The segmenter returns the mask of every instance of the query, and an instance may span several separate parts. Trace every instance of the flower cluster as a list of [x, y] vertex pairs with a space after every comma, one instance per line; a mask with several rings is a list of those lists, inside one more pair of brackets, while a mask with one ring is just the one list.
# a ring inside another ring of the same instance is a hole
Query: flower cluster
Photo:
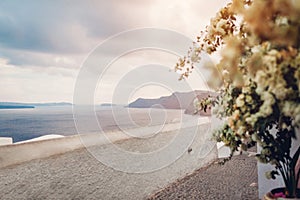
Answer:
[[[218, 12], [204, 32], [201, 32], [196, 42], [190, 49], [187, 56], [181, 59], [176, 65], [176, 70], [183, 70], [182, 78], [188, 77], [194, 67], [194, 63], [201, 59], [201, 52], [212, 54], [217, 51], [221, 52], [222, 58], [215, 67], [223, 76], [219, 97], [216, 101], [216, 114], [227, 121], [223, 127], [215, 132], [216, 141], [222, 141], [231, 148], [232, 153], [241, 149], [246, 150], [258, 143], [263, 149], [257, 156], [261, 162], [274, 164], [276, 170], [270, 173], [272, 178], [280, 172], [284, 179], [287, 188], [291, 188], [287, 195], [294, 195], [295, 177], [290, 178], [293, 159], [290, 153], [291, 142], [295, 135], [295, 128], [300, 127], [300, 8], [299, 1], [289, 0], [234, 0]], [[276, 135], [271, 133], [270, 129], [277, 129]], [[201, 103], [199, 109], [205, 108]]]

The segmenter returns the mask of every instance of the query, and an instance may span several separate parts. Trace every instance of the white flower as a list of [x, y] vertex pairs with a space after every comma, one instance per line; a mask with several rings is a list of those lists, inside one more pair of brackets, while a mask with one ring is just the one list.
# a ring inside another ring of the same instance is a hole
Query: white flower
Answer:
[[245, 104], [244, 98], [244, 94], [240, 94], [236, 100], [236, 103], [237, 107], [243, 107]]
[[292, 6], [295, 7], [299, 12], [300, 10], [300, 1], [298, 0], [292, 0]]
[[286, 17], [278, 17], [277, 19], [276, 17], [276, 22], [275, 23], [280, 26], [288, 25], [288, 18]]
[[256, 142], [257, 140], [258, 142], [259, 138], [257, 134], [255, 133], [256, 134], [252, 134], [251, 139]]
[[237, 131], [237, 134], [241, 136], [245, 134], [245, 132], [246, 128], [242, 126], [240, 126]]
[[293, 126], [294, 125], [298, 125], [299, 127], [300, 123], [300, 107], [299, 103], [294, 102], [290, 101], [285, 101], [282, 107], [282, 113], [286, 116], [288, 116], [294, 118]]
[[251, 96], [250, 95], [246, 95], [246, 102], [250, 104], [254, 101], [253, 100]]
[[273, 105], [275, 102], [275, 100], [272, 94], [268, 92], [263, 92], [261, 95], [261, 99], [264, 100], [264, 105], [265, 103], [268, 104]]
[[261, 46], [259, 45], [257, 45], [253, 47], [252, 46], [251, 51], [253, 53], [257, 53], [261, 52]]
[[225, 35], [226, 33], [225, 29], [226, 29], [227, 24], [227, 20], [223, 19], [221, 19], [221, 21], [220, 19], [216, 25], [216, 32], [220, 33], [221, 35]]
[[265, 108], [260, 110], [264, 118], [265, 117], [266, 117], [272, 114], [273, 110], [271, 106], [266, 106]]
[[261, 98], [263, 101], [263, 103], [260, 108], [258, 113], [256, 114], [260, 117], [267, 117], [271, 115], [273, 111], [273, 108], [272, 107], [275, 102], [275, 100], [273, 96], [273, 95], [268, 92], [264, 92], [261, 94]]
[[200, 58], [199, 53], [194, 50], [191, 55], [191, 59], [190, 57], [191, 61], [191, 62], [196, 63], [200, 61]]
[[264, 63], [269, 69], [274, 68], [276, 69], [276, 63], [277, 59], [275, 54], [274, 56], [275, 52], [270, 52], [269, 55], [265, 55], [263, 58], [263, 61]]
[[240, 111], [239, 110], [235, 110], [233, 113], [233, 115], [232, 115], [234, 120], [238, 120], [240, 116]]
[[289, 101], [285, 101], [282, 107], [282, 113], [287, 116], [291, 116], [289, 117], [293, 116], [293, 115], [296, 110], [297, 106], [298, 105], [293, 102]]
[[268, 84], [268, 78], [266, 73], [262, 70], [258, 70], [254, 79], [254, 80], [257, 84], [256, 92], [259, 94], [260, 94], [264, 91], [265, 91], [266, 84], [267, 86]]
[[242, 93], [250, 93], [251, 91], [252, 90], [248, 87], [243, 87], [242, 89]]

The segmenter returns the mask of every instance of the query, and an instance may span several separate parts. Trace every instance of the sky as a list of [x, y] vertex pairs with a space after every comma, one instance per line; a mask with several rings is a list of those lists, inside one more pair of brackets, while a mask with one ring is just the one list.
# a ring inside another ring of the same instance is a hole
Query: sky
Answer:
[[[209, 21], [222, 6], [226, 5], [229, 0], [216, 0], [212, 1], [202, 0], [191, 0], [187, 1], [177, 0], [113, 0], [109, 1], [101, 0], [28, 0], [24, 1], [14, 0], [1, 0], [0, 8], [0, 102], [73, 102], [74, 88], [83, 63], [88, 59], [90, 54], [104, 41], [113, 36], [128, 30], [151, 27], [172, 30], [192, 39], [196, 38], [199, 32], [205, 28]], [[105, 73], [98, 81], [94, 96], [97, 103], [112, 102], [118, 91], [118, 86], [133, 88], [127, 98], [117, 103], [125, 103], [139, 97], [154, 98], [174, 92], [176, 86], [154, 82], [142, 84], [138, 80], [147, 76], [163, 76], [164, 73], [152, 74], [146, 70], [138, 73], [145, 74], [140, 76], [133, 73], [142, 66], [159, 65], [170, 69], [168, 73], [173, 77], [179, 76], [172, 70], [179, 56], [163, 51], [142, 49], [133, 51], [114, 60]], [[194, 76], [189, 79], [189, 85], [194, 89], [206, 89], [202, 77]], [[119, 45], [128, 45], [129, 41], [119, 41]], [[106, 57], [105, 53], [100, 52], [99, 57]], [[132, 85], [132, 79], [136, 79], [134, 83], [139, 85]], [[131, 73], [134, 78], [127, 78]], [[173, 84], [177, 84], [176, 79]]]

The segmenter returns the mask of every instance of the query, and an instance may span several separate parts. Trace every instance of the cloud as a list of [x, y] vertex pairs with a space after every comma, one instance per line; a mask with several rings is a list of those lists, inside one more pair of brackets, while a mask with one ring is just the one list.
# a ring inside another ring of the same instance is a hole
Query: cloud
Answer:
[[28, 0], [25, 4], [15, 0], [1, 1], [0, 12], [0, 24], [1, 28], [0, 33], [0, 43], [6, 47], [11, 48], [48, 52], [72, 53], [85, 51], [89, 48], [89, 44], [93, 42], [93, 39], [99, 39], [99, 37], [106, 37], [111, 34], [122, 29], [122, 24], [127, 22], [119, 20], [113, 14], [115, 9], [109, 1], [94, 1], [90, 0], [86, 1], [78, 0], [71, 1], [67, 0], [57, 1], [59, 0], [50, 1]]
[[41, 52], [26, 51], [22, 50], [12, 49], [6, 49], [0, 48], [0, 57], [5, 58], [6, 58], [8, 64], [15, 66], [26, 67], [42, 67], [40, 68], [49, 67], [65, 68], [74, 69], [78, 69], [83, 59], [83, 55], [79, 54], [52, 54]]
[[8, 65], [6, 60], [0, 59], [0, 78], [1, 76], [0, 83], [1, 90], [0, 97], [0, 101], [30, 102], [42, 102], [61, 101], [65, 101], [72, 102], [72, 98], [76, 74], [72, 70], [57, 68], [48, 68], [41, 70], [43, 68], [18, 68]]
[[[153, 0], [149, 1], [133, 0], [43, 0], [29, 0], [22, 2], [18, 0], [1, 0], [0, 5], [0, 85], [2, 89], [0, 100], [4, 100], [41, 101], [72, 99], [73, 84], [76, 80], [76, 75], [85, 57], [101, 42], [112, 35], [131, 29], [146, 27], [153, 27], [171, 29], [184, 34], [192, 38], [196, 36], [199, 30], [203, 29], [215, 12], [229, 0], [216, 0], [212, 1], [200, 0], [183, 1], [179, 0]], [[121, 65], [110, 72], [108, 82], [104, 83], [109, 86], [127, 71], [122, 69], [125, 65]], [[118, 42], [98, 56], [111, 57], [116, 48], [135, 42], [124, 39]], [[144, 62], [148, 59], [138, 54], [137, 58]], [[104, 92], [109, 93], [112, 89], [108, 87]]]
[[[78, 56], [81, 58], [85, 57], [95, 46], [108, 37], [119, 32], [135, 26], [131, 19], [136, 17], [134, 12], [140, 9], [147, 10], [147, 6], [139, 1], [126, 2], [131, 6], [132, 10], [123, 11], [124, 7], [116, 0], [112, 1], [80, 0], [53, 0], [49, 1], [29, 0], [21, 4], [18, 0], [0, 1], [0, 41], [1, 51], [0, 56], [4, 58], [8, 58], [10, 64], [18, 66], [29, 66], [31, 65], [44, 67], [49, 66], [60, 66], [55, 62], [57, 55], [64, 57], [71, 57]], [[77, 68], [81, 62], [77, 59], [76, 62]], [[62, 67], [65, 67], [65, 63], [60, 63]], [[138, 16], [136, 21], [139, 21]]]
[[[178, 57], [168, 52], [157, 50], [143, 50], [135, 51], [121, 57], [110, 65], [108, 69], [99, 77], [95, 94], [96, 102], [112, 102], [122, 104], [126, 104], [131, 100], [126, 97], [131, 94], [136, 98], [137, 96], [147, 98], [155, 98], [164, 95], [168, 95], [173, 92], [178, 91], [185, 92], [200, 89], [208, 89], [203, 78], [203, 74], [196, 71], [186, 80], [182, 81], [178, 81], [179, 76], [180, 75], [174, 72], [174, 63], [177, 61]], [[156, 91], [152, 88], [161, 88]], [[171, 90], [167, 92], [166, 87]], [[138, 91], [138, 95], [134, 93]], [[97, 72], [92, 74], [97, 75]]]
[[[100, 0], [51, 0], [46, 1], [32, 0], [27, 0], [26, 3], [20, 3], [18, 0], [0, 1], [0, 44], [3, 48], [1, 50], [12, 64], [23, 65], [29, 61], [34, 65], [40, 64], [41, 58], [36, 58], [39, 56], [44, 57], [41, 53], [48, 54], [87, 54], [91, 50], [100, 42], [112, 35], [125, 30], [141, 27], [156, 27], [172, 29], [193, 37], [197, 34], [200, 28], [204, 28], [204, 24], [207, 24], [210, 17], [226, 0], [209, 2], [202, 0], [195, 0], [188, 2], [179, 0], [151, 1], [122, 1], [114, 0], [110, 1]], [[25, 51], [33, 57], [26, 60], [7, 52], [12, 50]]]
[[179, 31], [190, 32], [199, 29], [203, 22], [208, 23], [207, 19], [211, 16], [210, 12], [215, 12], [224, 1], [217, 1], [211, 2], [195, 0], [190, 2], [185, 2], [180, 0], [154, 1], [119, 1], [115, 0], [111, 1], [99, 0], [101, 1], [91, 0], [54, 0], [50, 1], [28, 0], [24, 3], [14, 0], [0, 2], [0, 43], [8, 48], [47, 52], [56, 52], [65, 53], [84, 52], [90, 49], [96, 40], [98, 41], [111, 35], [127, 29], [145, 26], [158, 26], [168, 28], [172, 28]]

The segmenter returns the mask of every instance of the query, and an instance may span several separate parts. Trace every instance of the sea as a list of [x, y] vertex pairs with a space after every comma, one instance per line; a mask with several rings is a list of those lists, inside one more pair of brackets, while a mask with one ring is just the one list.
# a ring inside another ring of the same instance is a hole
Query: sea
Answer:
[[[9, 137], [13, 138], [13, 142], [18, 142], [27, 140], [50, 134], [54, 134], [66, 136], [78, 134], [95, 133], [106, 131], [110, 131], [157, 125], [167, 123], [175, 123], [180, 121], [184, 118], [185, 120], [194, 116], [192, 116], [183, 114], [183, 110], [177, 110], [153, 108], [131, 108], [120, 106], [113, 107], [109, 106], [99, 106], [95, 107], [95, 112], [87, 115], [83, 121], [74, 120], [74, 118], [72, 106], [51, 106], [47, 107], [41, 106], [43, 107], [38, 107], [26, 109], [0, 109], [0, 137]], [[77, 123], [81, 123], [79, 127], [84, 127], [84, 130], [77, 130]], [[94, 123], [94, 117], [99, 123]]]

